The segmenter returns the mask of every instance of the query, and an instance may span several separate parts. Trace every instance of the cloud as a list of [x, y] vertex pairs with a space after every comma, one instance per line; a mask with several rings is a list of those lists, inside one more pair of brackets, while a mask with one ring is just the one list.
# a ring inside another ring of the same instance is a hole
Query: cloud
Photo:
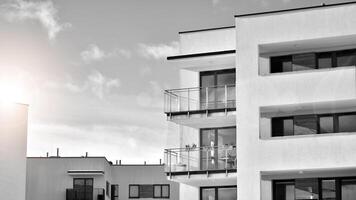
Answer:
[[168, 44], [155, 44], [157, 45], [151, 44], [139, 44], [139, 50], [140, 54], [146, 58], [150, 58], [159, 59], [165, 58], [168, 56], [174, 55], [178, 54], [179, 50], [179, 43], [176, 41], [174, 41]]
[[122, 56], [126, 58], [130, 58], [131, 56], [131, 52], [127, 50], [121, 49], [114, 49], [114, 50], [110, 52], [106, 52], [99, 47], [98, 45], [94, 44], [90, 44], [87, 49], [83, 51], [80, 53], [82, 60], [86, 63], [91, 63], [96, 61], [100, 61], [106, 58], [118, 56]]
[[71, 27], [71, 23], [65, 23], [61, 24], [59, 21], [59, 18], [57, 14], [58, 10], [55, 7], [52, 1], [48, 0], [49, 1], [36, 1], [36, 2], [20, 0], [11, 0], [6, 4], [0, 5], [0, 10], [1, 14], [0, 15], [4, 16], [9, 22], [18, 21], [34, 20], [39, 22], [47, 31], [48, 36], [50, 40], [54, 40], [59, 32], [69, 27]]
[[163, 102], [163, 98], [162, 96], [164, 91], [162, 86], [156, 81], [150, 81], [149, 83], [149, 87], [147, 91], [139, 93], [136, 98], [136, 101], [139, 106], [144, 107], [148, 107], [159, 108], [161, 109], [164, 103]]
[[217, 6], [219, 4], [220, 0], [212, 0], [212, 2], [213, 6]]
[[121, 84], [119, 79], [113, 79], [105, 76], [101, 73], [97, 71], [93, 70], [87, 77], [85, 81], [81, 84], [77, 84], [73, 82], [71, 78], [66, 78], [70, 80], [63, 81], [65, 82], [64, 83], [53, 81], [47, 81], [44, 85], [45, 88], [54, 89], [63, 89], [69, 91], [73, 93], [80, 93], [84, 92], [89, 91], [93, 94], [100, 99], [104, 99], [107, 94], [111, 93], [113, 89], [118, 88], [119, 88]]
[[97, 71], [93, 71], [88, 77], [88, 83], [90, 88], [93, 93], [94, 94], [101, 99], [105, 98], [104, 97], [104, 94], [109, 93], [112, 89], [117, 88], [120, 86], [120, 83], [118, 79], [111, 79], [104, 76], [99, 72]]

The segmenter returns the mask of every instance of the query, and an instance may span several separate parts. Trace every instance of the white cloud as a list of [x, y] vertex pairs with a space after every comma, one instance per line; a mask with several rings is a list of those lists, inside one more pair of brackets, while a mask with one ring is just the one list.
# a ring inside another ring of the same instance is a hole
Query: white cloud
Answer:
[[139, 93], [136, 97], [136, 101], [139, 106], [144, 107], [162, 108], [163, 104], [163, 96], [162, 98], [163, 92], [163, 88], [158, 82], [154, 81], [150, 81], [149, 83], [149, 87], [147, 91]]
[[96, 61], [100, 61], [106, 58], [118, 56], [122, 56], [126, 58], [130, 58], [131, 56], [131, 52], [127, 50], [121, 49], [114, 49], [114, 50], [110, 52], [106, 52], [99, 47], [98, 45], [94, 44], [90, 44], [86, 50], [82, 51], [80, 55], [81, 55], [82, 60], [86, 63], [90, 63]]
[[54, 40], [58, 33], [66, 28], [70, 27], [72, 25], [69, 23], [65, 23], [61, 24], [58, 17], [57, 12], [58, 12], [54, 5], [52, 1], [49, 0], [45, 1], [36, 1], [36, 2], [20, 0], [12, 0], [7, 3], [0, 6], [1, 15], [5, 17], [9, 22], [15, 21], [36, 20], [47, 30], [48, 36], [50, 40]]
[[118, 79], [111, 79], [104, 76], [99, 72], [97, 71], [93, 71], [88, 77], [88, 83], [90, 88], [93, 93], [94, 94], [101, 99], [103, 99], [105, 94], [110, 92], [112, 89], [117, 88], [120, 86], [120, 83]]
[[86, 91], [90, 91], [93, 94], [100, 99], [104, 99], [106, 95], [110, 93], [113, 89], [121, 87], [120, 86], [120, 80], [111, 78], [105, 76], [101, 73], [97, 71], [92, 71], [87, 77], [85, 81], [81, 84], [77, 84], [73, 82], [71, 78], [67, 78], [70, 79], [63, 82], [65, 83], [63, 83], [56, 81], [49, 81], [45, 82], [44, 86], [45, 88], [54, 89], [64, 89], [69, 91], [73, 93], [81, 93]]
[[139, 44], [139, 50], [142, 56], [149, 58], [160, 59], [165, 58], [168, 56], [170, 56], [178, 54], [179, 50], [179, 43], [176, 41], [174, 41], [168, 44], [155, 44], [157, 45], [151, 44]]

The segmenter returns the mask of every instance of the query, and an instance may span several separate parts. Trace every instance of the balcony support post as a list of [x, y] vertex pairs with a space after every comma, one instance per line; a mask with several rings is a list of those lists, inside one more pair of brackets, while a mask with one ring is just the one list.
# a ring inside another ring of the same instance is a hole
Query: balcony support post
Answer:
[[187, 99], [188, 103], [187, 101], [187, 108], [188, 114], [189, 116], [190, 106], [190, 90], [188, 87], [187, 94]]
[[210, 88], [206, 87], [206, 110], [208, 110], [209, 106], [208, 108], [209, 98], [209, 94], [208, 93], [209, 89]]
[[187, 163], [188, 167], [188, 176], [189, 178], [190, 166], [190, 151], [189, 148], [187, 154], [188, 152], [188, 159]]

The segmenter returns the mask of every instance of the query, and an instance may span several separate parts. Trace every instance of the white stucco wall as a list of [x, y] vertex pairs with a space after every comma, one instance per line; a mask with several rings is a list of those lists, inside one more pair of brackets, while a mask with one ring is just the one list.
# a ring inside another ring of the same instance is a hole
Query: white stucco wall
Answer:
[[[124, 165], [120, 166], [112, 166], [112, 184], [119, 184], [119, 200], [129, 200], [129, 184], [170, 184], [170, 200], [179, 200], [179, 184], [168, 180], [166, 175], [164, 172], [164, 166], [157, 166], [159, 165], [152, 166], [148, 165], [144, 166], [140, 165], [136, 166], [128, 166]], [[154, 200], [149, 198], [145, 198], [148, 200]]]
[[[342, 6], [329, 7], [271, 14], [250, 16], [236, 18], [237, 47], [238, 51], [236, 60], [237, 72], [237, 140], [238, 200], [256, 200], [261, 199], [266, 200], [271, 198], [271, 193], [270, 181], [260, 181], [260, 171], [315, 169], [321, 169], [325, 168], [338, 169], [356, 166], [356, 160], [354, 156], [356, 152], [356, 134], [342, 134], [316, 135], [312, 137], [288, 137], [276, 139], [261, 139], [259, 134], [260, 130], [260, 107], [275, 105], [314, 103], [347, 99], [354, 99], [356, 94], [355, 67], [350, 67], [320, 71], [313, 71], [268, 75], [260, 75], [259, 70], [259, 47], [264, 44], [279, 43], [290, 42], [291, 47], [288, 49], [293, 49], [293, 42], [298, 43], [305, 40], [311, 41], [323, 38], [334, 38], [334, 45], [337, 45], [338, 37], [356, 34], [356, 4], [351, 4]], [[354, 44], [355, 40], [349, 43]]]
[[179, 35], [180, 39], [180, 54], [191, 54], [198, 53], [211, 52], [227, 50], [231, 50], [235, 49], [235, 28], [231, 27], [231, 28], [218, 29], [214, 30], [210, 30], [194, 32], [182, 33]]
[[0, 104], [0, 194], [1, 198], [5, 198], [11, 200], [25, 200], [26, 184], [26, 160], [27, 138], [27, 126], [28, 106], [21, 104], [10, 104]]
[[[104, 188], [106, 191], [106, 180], [111, 184], [119, 184], [119, 200], [128, 200], [129, 188], [129, 184], [170, 184], [170, 200], [179, 200], [179, 185], [174, 182], [168, 181], [164, 171], [164, 166], [160, 165], [110, 165], [104, 157], [74, 158], [61, 158], [52, 157], [48, 158], [28, 158], [27, 175], [27, 191], [26, 200], [66, 200], [66, 188], [73, 188], [73, 178], [94, 178], [94, 188]], [[106, 173], [103, 175], [69, 175], [67, 170], [100, 170]], [[110, 195], [104, 197], [108, 200], [110, 199]]]
[[[28, 158], [27, 163], [27, 182], [26, 180], [27, 189], [26, 200], [64, 200], [66, 197], [66, 189], [73, 188], [73, 178], [94, 178], [94, 184], [93, 188], [102, 188], [106, 189], [106, 179], [111, 183], [110, 168], [105, 158], [61, 158], [51, 157], [49, 158]], [[105, 175], [91, 175], [83, 176], [77, 175], [73, 176], [68, 174], [68, 170], [101, 170], [105, 172]]]

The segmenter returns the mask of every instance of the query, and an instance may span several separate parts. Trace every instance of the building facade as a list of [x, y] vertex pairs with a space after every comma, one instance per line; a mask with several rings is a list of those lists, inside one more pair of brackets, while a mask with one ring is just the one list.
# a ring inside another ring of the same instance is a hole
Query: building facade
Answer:
[[1, 198], [5, 198], [11, 200], [25, 199], [26, 185], [26, 163], [27, 141], [27, 128], [28, 106], [23, 104], [7, 103], [0, 102], [0, 107], [0, 194]]
[[129, 165], [113, 164], [104, 157], [29, 157], [27, 163], [27, 177], [26, 200], [112, 200], [145, 199], [156, 199], [175, 200], [179, 199], [179, 184], [168, 181], [163, 173], [164, 165], [159, 164], [155, 165]]
[[305, 199], [356, 200], [356, 94], [356, 3], [353, 2], [260, 13], [255, 13], [235, 16], [235, 27], [229, 27], [180, 33], [180, 54], [168, 58], [169, 61], [175, 61], [180, 69], [181, 89], [165, 90], [165, 113], [169, 122], [177, 125], [176, 134], [181, 135], [176, 149], [165, 149], [167, 167], [166, 171], [167, 179], [180, 182], [180, 199], [205, 200], [237, 199], [242, 200], [300, 200]]
[[168, 58], [170, 62], [175, 62], [180, 71], [180, 88], [165, 90], [165, 113], [171, 125], [176, 127], [174, 134], [179, 134], [179, 141], [176, 148], [165, 150], [166, 175], [168, 179], [180, 183], [180, 199], [196, 200], [201, 199], [207, 200], [220, 199], [236, 199], [237, 194], [236, 181], [237, 176], [236, 169], [237, 158], [236, 153], [236, 93], [235, 40], [236, 36], [235, 27], [224, 27], [220, 28], [180, 32], [180, 54]]

